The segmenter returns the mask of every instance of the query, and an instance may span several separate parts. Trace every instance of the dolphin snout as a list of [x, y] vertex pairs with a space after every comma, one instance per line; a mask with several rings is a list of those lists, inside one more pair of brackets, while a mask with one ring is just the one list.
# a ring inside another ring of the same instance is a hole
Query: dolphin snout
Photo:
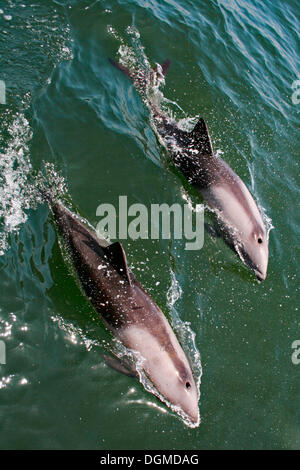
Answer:
[[264, 273], [260, 272], [260, 271], [256, 269], [255, 268], [254, 273], [257, 279], [261, 282], [263, 282], [266, 278], [267, 274], [266, 272]]
[[257, 279], [261, 282], [265, 280], [267, 276], [268, 258], [268, 250], [263, 250], [261, 249], [257, 252], [256, 247], [248, 246], [248, 250], [243, 246], [236, 249], [237, 253], [240, 257], [246, 266], [253, 272]]

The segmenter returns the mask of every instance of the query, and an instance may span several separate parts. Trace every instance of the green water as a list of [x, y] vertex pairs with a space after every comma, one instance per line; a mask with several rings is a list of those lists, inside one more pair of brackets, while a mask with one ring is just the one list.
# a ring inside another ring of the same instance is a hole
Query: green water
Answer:
[[[0, 186], [1, 262], [0, 338], [6, 345], [6, 365], [0, 365], [0, 449], [234, 449], [300, 449], [300, 365], [292, 364], [292, 341], [300, 340], [299, 315], [299, 116], [300, 104], [292, 104], [293, 82], [299, 78], [299, 6], [296, 0], [272, 1], [110, 0], [96, 1], [0, 0], [0, 79], [6, 83], [6, 105], [0, 105], [1, 156], [0, 161]], [[186, 195], [195, 203], [201, 202], [180, 176], [166, 163], [166, 156], [149, 123], [149, 114], [129, 80], [108, 64], [108, 57], [116, 58], [121, 41], [132, 46], [129, 25], [139, 32], [139, 42], [151, 63], [172, 59], [163, 94], [183, 109], [175, 111], [177, 119], [202, 115], [208, 123], [215, 149], [223, 151], [223, 157], [244, 180], [275, 228], [270, 233], [269, 277], [260, 285], [222, 241], [206, 236], [202, 251], [185, 251], [184, 240], [128, 240], [123, 243], [132, 270], [167, 315], [177, 313], [182, 321], [190, 322], [201, 357], [203, 371], [200, 402], [201, 425], [192, 430], [134, 380], [106, 367], [101, 356], [109, 337], [65, 265], [46, 204], [31, 210], [26, 194], [30, 173], [43, 167], [43, 161], [52, 162], [65, 178], [73, 205], [95, 226], [99, 220], [95, 212], [100, 203], [118, 204], [119, 195], [128, 195], [128, 203], [183, 203]], [[170, 308], [170, 296], [177, 294], [179, 299]]]

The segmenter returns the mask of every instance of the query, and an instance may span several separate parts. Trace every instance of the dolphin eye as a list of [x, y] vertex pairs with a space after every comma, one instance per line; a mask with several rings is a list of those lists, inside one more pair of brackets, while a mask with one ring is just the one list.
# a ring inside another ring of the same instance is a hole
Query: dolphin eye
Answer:
[[257, 241], [258, 241], [259, 244], [262, 244], [263, 242], [262, 238], [260, 236]]
[[189, 389], [191, 388], [191, 384], [188, 382], [186, 382], [186, 388]]

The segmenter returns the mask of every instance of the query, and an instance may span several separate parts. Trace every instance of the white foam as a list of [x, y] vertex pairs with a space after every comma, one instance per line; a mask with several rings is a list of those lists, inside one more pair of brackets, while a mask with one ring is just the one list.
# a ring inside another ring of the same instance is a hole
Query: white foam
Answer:
[[202, 373], [203, 373], [200, 354], [196, 345], [196, 335], [190, 326], [190, 323], [181, 321], [178, 312], [175, 307], [175, 303], [181, 298], [183, 291], [173, 271], [170, 268], [171, 284], [167, 296], [168, 305], [172, 313], [172, 324], [179, 338], [180, 342], [189, 361], [197, 388], [199, 399], [200, 397], [200, 389]]
[[0, 206], [0, 216], [3, 221], [4, 227], [1, 231], [0, 238], [0, 254], [2, 255], [7, 247], [7, 243], [8, 235], [17, 230], [21, 223], [25, 222], [27, 218], [25, 211], [29, 206], [25, 191], [28, 175], [31, 169], [28, 144], [31, 137], [30, 127], [28, 122], [23, 113], [17, 113], [12, 124], [8, 127], [8, 131], [12, 137], [4, 153], [0, 154], [0, 171], [1, 177]]
[[97, 347], [102, 346], [99, 341], [88, 338], [86, 334], [84, 333], [82, 329], [67, 321], [58, 315], [52, 316], [51, 315], [51, 320], [59, 325], [59, 327], [65, 334], [67, 340], [73, 344], [77, 344], [84, 345], [87, 351], [91, 351], [92, 347], [95, 346]]

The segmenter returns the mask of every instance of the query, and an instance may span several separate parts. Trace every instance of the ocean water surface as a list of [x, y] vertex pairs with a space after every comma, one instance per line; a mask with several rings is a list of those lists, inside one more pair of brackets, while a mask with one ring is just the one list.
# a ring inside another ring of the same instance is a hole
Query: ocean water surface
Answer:
[[[6, 364], [0, 364], [0, 449], [300, 449], [300, 365], [292, 361], [293, 343], [300, 339], [299, 304], [299, 209], [300, 191], [299, 152], [300, 104], [296, 81], [300, 79], [299, 47], [300, 13], [298, 1], [226, 0], [38, 0], [0, 0], [0, 78], [5, 84], [7, 97], [0, 96], [0, 340], [6, 347]], [[146, 61], [152, 66], [169, 58], [171, 65], [160, 93], [173, 116], [185, 126], [201, 116], [207, 121], [214, 147], [245, 182], [261, 208], [270, 232], [268, 277], [260, 284], [223, 242], [207, 234], [201, 251], [185, 251], [185, 240], [122, 240], [130, 267], [173, 324], [200, 381], [200, 426], [193, 429], [135, 380], [107, 367], [102, 359], [111, 338], [77, 284], [64, 259], [47, 204], [34, 204], [35, 175], [48, 163], [54, 167], [53, 179], [59, 190], [62, 178], [68, 190], [68, 203], [94, 226], [100, 221], [95, 212], [100, 203], [118, 204], [120, 194], [128, 196], [128, 204], [180, 203], [201, 204], [201, 199], [170, 164], [167, 153], [159, 142], [151, 124], [147, 107], [129, 79], [109, 64], [108, 58], [126, 61]]]

